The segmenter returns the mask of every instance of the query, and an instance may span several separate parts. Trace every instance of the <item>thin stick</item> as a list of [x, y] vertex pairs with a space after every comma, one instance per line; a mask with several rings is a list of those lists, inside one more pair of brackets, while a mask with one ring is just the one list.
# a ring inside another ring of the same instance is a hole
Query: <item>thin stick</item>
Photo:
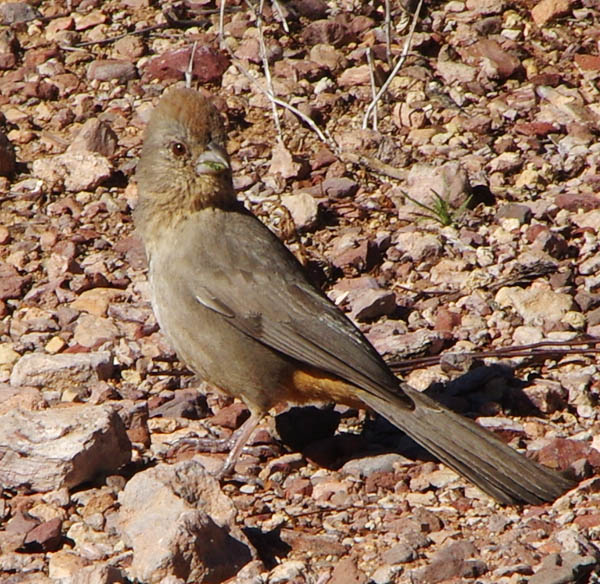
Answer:
[[272, 0], [273, 5], [275, 8], [281, 19], [282, 25], [286, 34], [289, 34], [289, 27], [286, 19], [280, 4], [277, 0]]
[[195, 54], [197, 46], [197, 41], [194, 41], [192, 48], [189, 62], [187, 67], [185, 73], [186, 88], [191, 88], [191, 84], [193, 76], [193, 66]]
[[409, 34], [405, 42], [402, 53], [392, 71], [380, 89], [376, 96], [369, 105], [364, 116], [363, 121], [362, 128], [367, 129], [368, 125], [368, 121], [374, 110], [376, 105], [388, 88], [391, 82], [398, 72], [404, 63], [408, 55], [416, 27], [423, 2], [423, 0], [419, 0], [417, 8], [413, 17]]
[[226, 0], [221, 0], [220, 8], [219, 13], [219, 39], [220, 47], [223, 48], [224, 44], [224, 17]]
[[271, 101], [280, 106], [289, 110], [306, 123], [317, 135], [322, 142], [330, 147], [335, 153], [340, 154], [340, 148], [331, 137], [327, 137], [311, 118], [287, 102], [275, 96], [261, 85], [250, 73], [243, 65], [233, 54], [231, 50], [227, 48], [232, 62], [245, 77], [261, 92]]
[[[258, 33], [259, 42], [262, 59], [264, 73], [268, 89], [271, 95], [275, 95], [268, 59], [267, 49], [264, 37], [262, 23], [262, 13], [264, 6], [264, 0], [260, 0], [258, 12], [256, 15], [256, 25]], [[279, 142], [283, 145], [282, 131], [276, 103], [271, 101], [274, 122], [276, 127]]]
[[[372, 99], [375, 100], [377, 95], [377, 89], [375, 81], [374, 67], [371, 47], [368, 47], [366, 52], [369, 69], [371, 87], [372, 91]], [[378, 130], [378, 113], [376, 105], [373, 114], [373, 130], [376, 131]]]
[[391, 65], [392, 61], [391, 46], [391, 13], [390, 2], [389, 0], [385, 0], [385, 20], [384, 24], [385, 30], [386, 54], [388, 65]]

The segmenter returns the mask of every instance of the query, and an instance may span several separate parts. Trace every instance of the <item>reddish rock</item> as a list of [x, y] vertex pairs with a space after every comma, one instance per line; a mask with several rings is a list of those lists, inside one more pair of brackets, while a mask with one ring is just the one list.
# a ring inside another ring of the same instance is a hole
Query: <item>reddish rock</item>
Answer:
[[128, 438], [133, 443], [142, 443], [147, 449], [151, 443], [150, 431], [148, 427], [148, 405], [142, 402], [138, 403], [128, 400], [122, 400], [119, 402], [119, 414], [125, 425]]
[[23, 89], [24, 96], [34, 97], [45, 100], [53, 100], [57, 98], [59, 93], [56, 86], [43, 80], [41, 81], [34, 81], [26, 83]]
[[587, 458], [590, 451], [589, 443], [561, 438], [555, 438], [551, 443], [537, 451], [537, 460], [541, 463], [552, 468], [562, 470], [566, 469], [578, 460]]
[[571, 0], [540, 0], [531, 10], [531, 15], [534, 21], [538, 26], [542, 26], [551, 20], [557, 17], [565, 14], [570, 11]]
[[371, 81], [371, 75], [369, 65], [360, 65], [358, 66], [345, 69], [338, 78], [338, 85], [341, 87], [353, 87], [357, 85], [368, 85]]
[[543, 72], [538, 74], [532, 75], [529, 80], [535, 85], [547, 86], [554, 87], [558, 86], [562, 81], [562, 77], [559, 73], [549, 72]]
[[310, 480], [305, 478], [295, 478], [290, 481], [286, 481], [284, 494], [287, 499], [291, 499], [295, 495], [310, 496], [312, 493], [312, 484]]
[[461, 581], [479, 576], [487, 571], [487, 567], [483, 561], [476, 559], [471, 559], [476, 557], [478, 553], [473, 543], [465, 541], [460, 541], [447, 545], [435, 554], [428, 565], [412, 573], [411, 581], [417, 584], [435, 584], [450, 579], [458, 578]]
[[58, 58], [62, 53], [56, 44], [52, 43], [50, 46], [45, 46], [38, 48], [33, 48], [26, 50], [24, 57], [24, 63], [29, 68], [35, 67], [52, 59]]
[[32, 517], [21, 511], [17, 511], [14, 515], [5, 525], [4, 529], [9, 533], [22, 535], [24, 541], [26, 534], [39, 525], [39, 522]]
[[[189, 389], [176, 392], [173, 399], [151, 409], [150, 414], [151, 417], [179, 417], [196, 420], [206, 417], [207, 409], [206, 397], [194, 389]], [[224, 426], [226, 424], [219, 424]]]
[[144, 269], [147, 264], [146, 255], [142, 241], [136, 234], [131, 236], [122, 238], [115, 243], [113, 250], [125, 256], [126, 260], [133, 269], [136, 270]]
[[109, 125], [96, 118], [91, 118], [84, 123], [77, 135], [69, 147], [70, 151], [94, 152], [110, 158], [116, 151], [118, 139], [115, 133]]
[[333, 265], [339, 268], [353, 267], [360, 271], [365, 270], [370, 263], [372, 246], [369, 240], [363, 239], [354, 244], [353, 246], [344, 248], [338, 251], [334, 251], [331, 255], [331, 261]]
[[532, 404], [540, 411], [544, 413], [549, 413], [561, 410], [566, 406], [568, 395], [566, 390], [558, 383], [535, 383], [522, 389], [523, 393]]
[[262, 62], [259, 39], [252, 37], [242, 39], [239, 46], [235, 52], [235, 57], [257, 64]]
[[327, 15], [328, 6], [326, 0], [291, 0], [288, 5], [302, 16], [311, 19], [316, 19], [323, 18]]
[[441, 306], [436, 315], [434, 330], [442, 332], [452, 332], [455, 328], [461, 324], [461, 313], [451, 311]]
[[[181, 79], [188, 68], [191, 56], [192, 46], [167, 52], [150, 60], [144, 70], [144, 77], [152, 79], [166, 80], [171, 79]], [[206, 45], [196, 47], [192, 68], [193, 77], [200, 83], [219, 80], [229, 65], [229, 60], [224, 54]]]
[[586, 529], [597, 528], [600, 524], [600, 513], [594, 512], [588, 514], [579, 516], [575, 518], [573, 522], [581, 529]]
[[354, 181], [345, 177], [327, 178], [321, 185], [321, 187], [327, 195], [329, 197], [335, 199], [346, 197], [351, 197], [355, 195], [358, 189], [358, 184]]
[[369, 581], [366, 576], [357, 566], [356, 560], [351, 557], [345, 557], [337, 563], [327, 584], [365, 584]]
[[580, 68], [584, 70], [595, 71], [600, 70], [600, 56], [596, 55], [576, 54], [574, 57], [575, 61]]
[[19, 275], [16, 269], [12, 266], [6, 263], [0, 262], [0, 300], [5, 300], [15, 298], [20, 298], [28, 279]]
[[305, 552], [314, 553], [315, 550], [319, 550], [319, 553], [338, 556], [346, 554], [348, 550], [339, 540], [338, 535], [315, 535], [295, 529], [287, 529], [283, 528], [280, 534], [281, 540], [297, 552]]
[[488, 77], [493, 78], [506, 79], [512, 76], [522, 68], [519, 58], [515, 55], [505, 50], [497, 41], [490, 39], [481, 39], [463, 50], [463, 57], [468, 65], [480, 66]]
[[81, 31], [89, 29], [106, 22], [107, 18], [106, 14], [99, 10], [95, 10], [83, 15], [77, 14], [75, 16], [75, 28], [77, 31]]
[[380, 489], [387, 491], [393, 491], [398, 481], [397, 477], [393, 472], [377, 471], [367, 477], [365, 484], [366, 493], [375, 493]]
[[351, 35], [348, 27], [339, 21], [322, 19], [310, 23], [303, 31], [301, 35], [302, 41], [309, 45], [324, 44], [330, 44], [336, 47], [344, 45], [350, 41]]
[[62, 521], [58, 518], [54, 518], [40, 524], [29, 531], [26, 536], [24, 542], [24, 547], [28, 552], [51, 551], [56, 551], [60, 546], [62, 539]]
[[558, 125], [548, 122], [519, 122], [514, 125], [515, 132], [516, 131], [527, 136], [538, 136], [542, 137], [552, 133], [556, 133], [560, 131], [560, 127]]
[[20, 46], [17, 38], [13, 31], [7, 29], [0, 31], [0, 69], [5, 70], [14, 68], [17, 63], [18, 53]]
[[116, 41], [114, 46], [117, 53], [127, 59], [135, 59], [143, 56], [145, 52], [145, 48], [143, 40], [138, 36], [127, 36]]
[[286, 79], [292, 79], [296, 80], [305, 79], [309, 81], [316, 81], [322, 78], [327, 73], [327, 68], [321, 64], [310, 60], [302, 59], [287, 59], [276, 62], [273, 70], [276, 76]]
[[540, 234], [547, 233], [549, 230], [548, 226], [540, 223], [536, 223], [527, 227], [525, 234], [525, 238], [529, 243], [533, 243]]
[[368, 321], [376, 319], [382, 316], [392, 314], [396, 309], [396, 297], [393, 291], [380, 289], [378, 290], [368, 289], [351, 299], [351, 313], [353, 318], [360, 321]]
[[350, 25], [350, 29], [354, 34], [359, 35], [366, 32], [371, 30], [377, 27], [377, 23], [371, 18], [367, 16], [363, 15], [358, 15], [351, 20]]
[[16, 159], [14, 149], [11, 143], [3, 132], [0, 130], [0, 176], [9, 176], [15, 171]]
[[333, 163], [338, 159], [329, 149], [325, 147], [321, 147], [316, 153], [313, 158], [311, 162], [311, 166], [312, 170], [317, 170]]
[[343, 53], [329, 44], [323, 44], [319, 43], [311, 47], [309, 55], [310, 55], [310, 60], [331, 71], [336, 71], [345, 68], [346, 64], [346, 59]]
[[219, 410], [215, 416], [210, 420], [213, 424], [234, 430], [238, 428], [250, 415], [243, 403], [235, 402]]
[[559, 208], [568, 210], [569, 211], [576, 211], [580, 209], [585, 211], [589, 211], [600, 208], [600, 197], [590, 193], [567, 192], [559, 194], [555, 197], [554, 202]]
[[521, 225], [531, 222], [532, 212], [530, 206], [517, 203], [507, 203], [500, 207], [496, 215], [497, 219], [503, 219], [510, 218], [517, 219]]

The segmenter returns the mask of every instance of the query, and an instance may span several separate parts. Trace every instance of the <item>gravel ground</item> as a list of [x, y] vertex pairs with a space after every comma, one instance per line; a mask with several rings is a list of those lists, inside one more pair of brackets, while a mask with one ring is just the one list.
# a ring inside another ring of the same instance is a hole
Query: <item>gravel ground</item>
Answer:
[[[235, 0], [226, 1], [222, 43], [216, 2], [74, 1], [0, 3], [0, 583], [218, 582], [319, 584], [464, 582], [554, 584], [598, 581], [600, 553], [600, 433], [597, 340], [600, 336], [600, 172], [600, 91], [600, 11], [593, 0], [482, 0], [425, 2], [413, 35], [409, 34], [416, 2], [391, 2], [388, 27], [383, 3], [346, 0], [265, 2], [259, 19], [256, 6]], [[502, 508], [380, 420], [343, 407], [282, 408], [267, 421], [238, 465], [235, 478], [218, 483], [202, 470], [218, 468], [223, 456], [172, 445], [188, 435], [227, 437], [246, 419], [246, 409], [190, 376], [160, 333], [150, 307], [144, 254], [130, 218], [138, 198], [133, 173], [148, 115], [165, 88], [183, 81], [186, 69], [193, 85], [211, 93], [226, 120], [238, 196], [285, 241], [321, 286], [408, 381], [482, 423], [530, 457], [574, 476], [580, 485], [550, 505]], [[377, 105], [377, 123], [365, 117], [374, 92], [387, 80], [410, 40], [409, 50]], [[268, 86], [306, 118], [280, 107], [274, 120]]]

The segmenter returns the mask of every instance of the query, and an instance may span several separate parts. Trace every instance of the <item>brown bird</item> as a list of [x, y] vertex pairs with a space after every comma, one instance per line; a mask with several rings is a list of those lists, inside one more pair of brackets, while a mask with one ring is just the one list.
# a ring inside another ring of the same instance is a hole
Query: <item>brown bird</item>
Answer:
[[153, 305], [159, 324], [180, 356], [199, 376], [246, 403], [252, 420], [244, 425], [225, 466], [229, 471], [254, 428], [269, 409], [280, 402], [332, 401], [375, 410], [460, 474], [502, 503], [553, 501], [573, 484], [561, 475], [522, 456], [486, 430], [407, 385], [401, 384], [366, 338], [329, 299], [309, 282], [300, 264], [272, 232], [237, 201], [232, 184], [230, 163], [226, 150], [226, 135], [219, 113], [208, 99], [188, 88], [169, 90], [151, 115], [136, 176], [140, 195], [134, 219], [147, 251]]

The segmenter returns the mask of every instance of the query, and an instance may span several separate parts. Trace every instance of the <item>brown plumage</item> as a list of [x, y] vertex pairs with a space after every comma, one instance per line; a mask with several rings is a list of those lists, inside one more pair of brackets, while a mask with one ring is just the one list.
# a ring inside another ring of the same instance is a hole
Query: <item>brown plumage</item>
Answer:
[[[236, 200], [232, 185], [225, 133], [219, 114], [209, 100], [188, 89], [169, 90], [153, 113], [147, 129], [137, 175], [140, 199], [134, 218], [147, 250], [154, 309], [159, 323], [182, 359], [201, 377], [245, 402], [256, 421], [276, 403], [330, 400], [355, 406], [367, 406], [384, 416], [444, 462], [502, 503], [553, 501], [571, 486], [570, 480], [522, 456], [487, 431], [399, 381], [359, 330], [306, 278], [302, 268], [285, 246]], [[250, 430], [246, 431], [234, 451], [239, 452]]]

